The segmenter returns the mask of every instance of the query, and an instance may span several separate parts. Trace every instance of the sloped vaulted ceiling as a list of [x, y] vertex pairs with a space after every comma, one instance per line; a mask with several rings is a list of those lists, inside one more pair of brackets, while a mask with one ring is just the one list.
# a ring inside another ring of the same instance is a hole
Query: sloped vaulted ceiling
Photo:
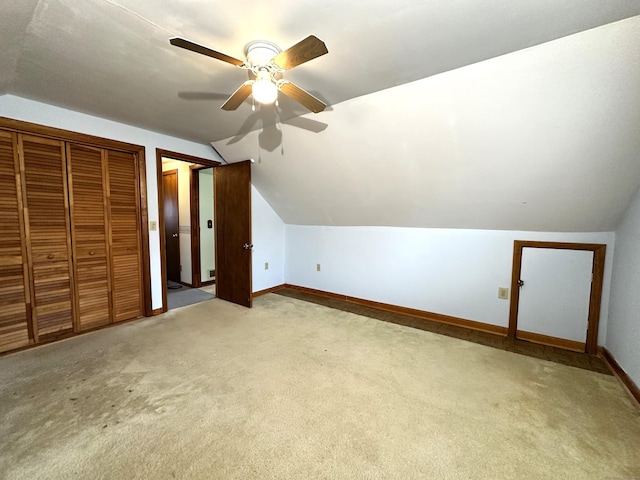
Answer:
[[[487, 1], [461, 0], [292, 1], [146, 0], [27, 0], [0, 2], [0, 94], [9, 93], [204, 143], [212, 142], [229, 162], [253, 157], [255, 185], [286, 222], [328, 225], [382, 225], [545, 230], [608, 230], [614, 227], [640, 181], [638, 150], [638, 66], [640, 1], [556, 0]], [[294, 102], [282, 97], [279, 107], [252, 112], [248, 101], [233, 113], [218, 109], [247, 75], [244, 71], [168, 45], [168, 37], [180, 35], [242, 59], [245, 44], [258, 39], [270, 40], [285, 48], [313, 32], [327, 43], [329, 54], [287, 72], [287, 77], [330, 104], [328, 111], [310, 116]]]
[[[615, 229], [640, 182], [640, 16], [339, 104], [321, 117], [311, 115], [235, 138], [213, 143], [230, 162], [253, 156], [255, 184], [288, 224], [337, 225], [372, 225], [530, 230], [537, 231], [606, 231]], [[317, 134], [297, 126], [320, 118], [328, 126]]]

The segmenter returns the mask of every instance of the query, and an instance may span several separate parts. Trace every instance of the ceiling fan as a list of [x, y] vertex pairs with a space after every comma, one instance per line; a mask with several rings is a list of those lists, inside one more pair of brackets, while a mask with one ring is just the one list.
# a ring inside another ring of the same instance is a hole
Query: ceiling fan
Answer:
[[323, 111], [327, 105], [292, 82], [283, 79], [283, 72], [329, 52], [323, 42], [312, 34], [283, 52], [278, 46], [269, 42], [260, 41], [250, 43], [246, 48], [246, 62], [216, 51], [204, 46], [179, 37], [170, 38], [170, 44], [182, 48], [223, 61], [244, 69], [249, 70], [251, 78], [240, 86], [226, 101], [221, 108], [228, 111], [236, 110], [252, 93], [255, 101], [265, 104], [275, 103], [279, 91], [301, 104], [312, 112], [317, 113]]

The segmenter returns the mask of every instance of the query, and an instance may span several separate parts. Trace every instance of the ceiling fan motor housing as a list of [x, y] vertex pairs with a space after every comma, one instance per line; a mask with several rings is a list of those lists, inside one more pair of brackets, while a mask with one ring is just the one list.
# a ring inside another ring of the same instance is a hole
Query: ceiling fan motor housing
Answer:
[[269, 42], [261, 41], [256, 41], [247, 45], [246, 50], [246, 57], [249, 64], [253, 69], [257, 69], [260, 67], [266, 67], [271, 69], [271, 61], [275, 56], [281, 52], [281, 49], [276, 45]]

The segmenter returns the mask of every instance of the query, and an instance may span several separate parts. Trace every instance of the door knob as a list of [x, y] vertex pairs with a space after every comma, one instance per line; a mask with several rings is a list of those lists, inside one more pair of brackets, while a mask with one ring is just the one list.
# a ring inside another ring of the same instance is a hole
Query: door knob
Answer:
[[518, 280], [517, 283], [518, 286], [521, 287], [525, 284], [525, 282], [521, 280]]
[[177, 238], [178, 237], [178, 233], [176, 233], [172, 234], [173, 239], [174, 238]]
[[245, 250], [249, 250], [249, 249], [253, 248], [253, 244], [244, 243], [243, 247]]

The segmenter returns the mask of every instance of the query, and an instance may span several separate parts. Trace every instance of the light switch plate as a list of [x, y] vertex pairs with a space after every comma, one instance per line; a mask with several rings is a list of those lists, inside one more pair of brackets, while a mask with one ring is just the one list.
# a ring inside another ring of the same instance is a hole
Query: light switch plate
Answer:
[[498, 290], [498, 298], [501, 299], [508, 299], [509, 297], [509, 290], [508, 288], [500, 287]]

